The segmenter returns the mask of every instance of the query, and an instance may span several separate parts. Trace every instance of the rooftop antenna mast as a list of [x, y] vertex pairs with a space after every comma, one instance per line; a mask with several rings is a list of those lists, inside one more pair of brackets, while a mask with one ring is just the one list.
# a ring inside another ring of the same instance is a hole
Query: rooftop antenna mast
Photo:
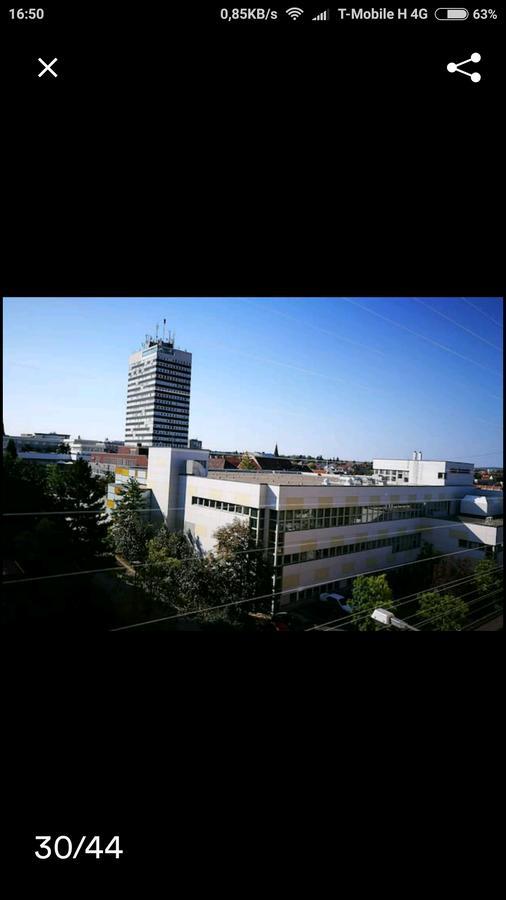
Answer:
[[156, 326], [156, 330], [155, 333], [156, 337], [156, 341], [158, 341], [158, 333], [159, 325], [157, 322]]
[[163, 341], [165, 341], [165, 332], [166, 320], [164, 317], [163, 324]]

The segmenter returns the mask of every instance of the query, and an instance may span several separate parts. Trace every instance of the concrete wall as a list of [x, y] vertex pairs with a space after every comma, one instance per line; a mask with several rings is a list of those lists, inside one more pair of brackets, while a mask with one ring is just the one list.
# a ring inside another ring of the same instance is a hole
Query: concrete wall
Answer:
[[[184, 525], [184, 503], [181, 498], [180, 485], [180, 476], [186, 476], [186, 464], [188, 460], [193, 460], [201, 463], [207, 471], [208, 451], [168, 448], [156, 448], [152, 447], [149, 452], [147, 478], [147, 486], [152, 489], [154, 503], [170, 530], [182, 530]], [[207, 478], [198, 478], [197, 481], [206, 482]]]
[[385, 487], [365, 486], [351, 486], [335, 485], [325, 486], [321, 484], [313, 486], [303, 486], [287, 485], [279, 487], [272, 486], [273, 492], [279, 499], [280, 508], [293, 508], [310, 507], [321, 508], [327, 506], [362, 506], [374, 504], [419, 502], [435, 500], [461, 499], [465, 494], [474, 492], [455, 486], [440, 486], [436, 489], [429, 485], [408, 485], [402, 484]]
[[266, 485], [229, 481], [208, 477], [204, 479], [193, 476], [188, 476], [181, 479], [182, 485], [182, 491], [185, 498], [184, 529], [190, 529], [195, 538], [199, 539], [202, 549], [206, 552], [213, 550], [215, 546], [214, 534], [218, 528], [232, 523], [237, 519], [244, 522], [248, 522], [248, 516], [241, 514], [193, 504], [192, 497], [200, 497], [222, 501], [248, 507], [259, 508], [266, 505], [267, 498]]
[[[390, 546], [377, 549], [359, 552], [344, 556], [321, 560], [316, 560], [300, 564], [285, 566], [283, 570], [282, 581], [282, 591], [291, 592], [300, 591], [311, 586], [321, 584], [321, 591], [325, 590], [323, 585], [328, 582], [337, 581], [344, 581], [354, 575], [362, 573], [373, 573], [379, 570], [393, 566], [406, 564], [415, 560], [420, 552], [419, 548], [393, 553]], [[355, 542], [352, 538], [347, 536], [341, 543], [346, 544]], [[284, 603], [289, 602], [289, 597], [284, 597]], [[333, 541], [329, 541], [325, 546], [329, 546]], [[309, 541], [306, 548], [309, 549]]]

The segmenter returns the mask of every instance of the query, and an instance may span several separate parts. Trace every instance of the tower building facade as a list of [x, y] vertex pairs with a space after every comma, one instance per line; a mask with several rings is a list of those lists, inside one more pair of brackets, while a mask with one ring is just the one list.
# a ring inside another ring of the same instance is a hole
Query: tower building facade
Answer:
[[148, 447], [165, 447], [184, 448], [188, 446], [192, 354], [175, 348], [173, 335], [166, 340], [147, 336], [140, 350], [129, 356], [125, 441], [126, 445], [134, 446], [138, 444]]

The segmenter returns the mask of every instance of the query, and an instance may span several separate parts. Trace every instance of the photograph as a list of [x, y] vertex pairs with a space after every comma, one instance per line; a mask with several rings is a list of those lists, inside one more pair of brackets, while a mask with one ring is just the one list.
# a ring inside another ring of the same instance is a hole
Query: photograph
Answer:
[[7, 298], [4, 303], [4, 517], [8, 525], [4, 547], [2, 625], [9, 629], [67, 629], [71, 631], [381, 631], [389, 629], [427, 631], [493, 630], [502, 628], [503, 500], [501, 329], [503, 300], [496, 298], [236, 298]]

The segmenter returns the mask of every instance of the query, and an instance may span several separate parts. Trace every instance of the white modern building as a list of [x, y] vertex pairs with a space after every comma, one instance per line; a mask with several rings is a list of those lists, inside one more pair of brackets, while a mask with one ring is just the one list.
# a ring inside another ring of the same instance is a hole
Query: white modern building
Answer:
[[[274, 566], [273, 597], [282, 605], [310, 602], [325, 591], [350, 589], [353, 576], [381, 571], [415, 562], [424, 542], [432, 544], [437, 552], [475, 561], [489, 556], [502, 563], [503, 545], [502, 495], [485, 493], [471, 484], [448, 484], [438, 478], [437, 483], [411, 483], [346, 485], [333, 478], [315, 475], [243, 470], [208, 471], [208, 451], [153, 448], [149, 452], [147, 478], [142, 480], [153, 521], [165, 521], [169, 529], [190, 532], [197, 547], [204, 553], [214, 550], [216, 529], [237, 520], [248, 523], [257, 549]], [[438, 470], [468, 481], [469, 473], [451, 473], [452, 468], [463, 469], [471, 464], [437, 461]], [[110, 500], [122, 493], [119, 480], [110, 489]], [[433, 478], [433, 470], [429, 468], [427, 478]]]
[[23, 451], [19, 451], [17, 458], [35, 464], [42, 464], [57, 465], [72, 464], [72, 459], [70, 454], [63, 454], [55, 452]]
[[123, 446], [123, 441], [111, 441], [107, 438], [103, 441], [91, 439], [83, 439], [79, 434], [76, 439], [74, 437], [70, 443], [70, 452], [73, 460], [82, 459], [89, 461], [93, 453], [102, 452], [115, 453], [118, 447]]
[[185, 529], [189, 530], [205, 551], [213, 550], [215, 529], [238, 518], [249, 523], [256, 541], [273, 563], [275, 571], [275, 591], [282, 605], [311, 601], [324, 591], [345, 590], [351, 586], [350, 578], [358, 574], [383, 570], [415, 561], [424, 541], [432, 544], [437, 552], [462, 554], [466, 558], [480, 559], [488, 555], [502, 560], [502, 501], [487, 518], [478, 505], [467, 513], [469, 501], [461, 508], [463, 498], [472, 495], [472, 488], [465, 486], [400, 485], [379, 487], [372, 485], [350, 487], [327, 480], [325, 485], [317, 476], [255, 473], [219, 472], [206, 479], [186, 476]]
[[387, 484], [436, 485], [474, 485], [474, 464], [468, 463], [434, 460], [424, 460], [420, 450], [414, 450], [411, 459], [373, 459], [373, 475], [384, 478]]
[[3, 435], [3, 449], [5, 450], [9, 440], [13, 440], [18, 451], [22, 451], [23, 446], [29, 446], [32, 450], [27, 452], [48, 452], [55, 451], [59, 445], [68, 442], [70, 435], [52, 432], [50, 433], [23, 433], [17, 436]]
[[125, 439], [126, 446], [140, 444], [144, 447], [165, 447], [188, 448], [192, 354], [175, 348], [173, 336], [166, 340], [146, 336], [146, 340], [141, 349], [130, 356], [129, 361]]

